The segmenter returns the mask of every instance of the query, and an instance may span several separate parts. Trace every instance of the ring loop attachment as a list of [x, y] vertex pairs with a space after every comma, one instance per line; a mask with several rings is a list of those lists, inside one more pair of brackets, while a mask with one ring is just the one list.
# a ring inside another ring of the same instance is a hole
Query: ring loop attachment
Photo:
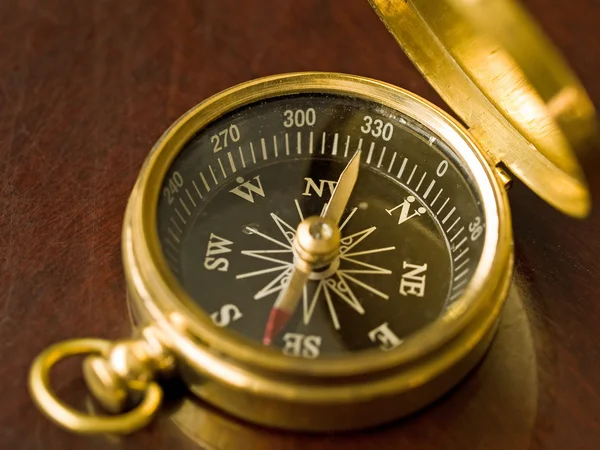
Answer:
[[155, 382], [150, 382], [140, 403], [134, 409], [116, 416], [91, 416], [70, 407], [60, 400], [51, 389], [49, 376], [51, 368], [58, 362], [64, 358], [81, 354], [100, 354], [106, 356], [114, 343], [100, 339], [76, 339], [61, 342], [50, 346], [37, 357], [31, 367], [29, 377], [29, 387], [35, 402], [42, 412], [49, 418], [56, 423], [71, 431], [83, 434], [127, 434], [135, 431], [147, 425], [153, 418], [161, 404], [163, 393], [159, 385]]

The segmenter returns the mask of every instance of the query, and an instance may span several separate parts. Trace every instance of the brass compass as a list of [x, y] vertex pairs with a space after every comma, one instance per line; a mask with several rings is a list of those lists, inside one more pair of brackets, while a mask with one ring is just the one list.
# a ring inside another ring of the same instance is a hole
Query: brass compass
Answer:
[[[512, 271], [512, 234], [506, 189], [514, 175], [554, 207], [574, 217], [584, 217], [591, 206], [587, 188], [574, 154], [594, 132], [595, 112], [584, 90], [530, 19], [514, 1], [420, 0], [374, 0], [370, 3], [406, 53], [465, 125], [416, 95], [380, 81], [337, 73], [296, 73], [272, 76], [244, 83], [213, 96], [186, 113], [163, 134], [143, 165], [127, 206], [122, 237], [123, 261], [135, 331], [132, 338], [116, 342], [82, 338], [59, 343], [42, 352], [30, 370], [30, 389], [40, 409], [61, 426], [80, 433], [129, 433], [147, 424], [158, 410], [162, 399], [161, 378], [180, 376], [196, 396], [233, 415], [256, 424], [305, 431], [347, 430], [377, 425], [414, 412], [449, 390], [482, 358], [492, 339], [510, 282]], [[66, 406], [49, 388], [49, 370], [62, 357], [87, 353], [82, 370], [91, 392], [112, 415], [90, 416]]]

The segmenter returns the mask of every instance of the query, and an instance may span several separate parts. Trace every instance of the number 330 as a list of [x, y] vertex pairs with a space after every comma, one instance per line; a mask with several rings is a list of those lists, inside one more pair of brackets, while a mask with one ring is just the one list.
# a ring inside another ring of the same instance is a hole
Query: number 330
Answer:
[[394, 129], [392, 124], [388, 122], [384, 123], [381, 119], [374, 119], [370, 116], [365, 116], [363, 120], [364, 120], [364, 124], [360, 128], [362, 132], [366, 134], [370, 134], [376, 138], [381, 137], [385, 141], [389, 141], [393, 134]]

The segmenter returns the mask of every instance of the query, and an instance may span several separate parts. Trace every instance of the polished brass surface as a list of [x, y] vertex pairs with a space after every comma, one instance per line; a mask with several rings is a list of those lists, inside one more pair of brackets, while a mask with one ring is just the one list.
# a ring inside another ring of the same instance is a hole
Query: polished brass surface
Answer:
[[330, 264], [338, 256], [341, 239], [341, 233], [336, 223], [331, 220], [317, 216], [305, 218], [298, 226], [294, 240], [294, 249], [298, 258], [308, 265], [310, 270]]
[[[211, 403], [237, 416], [254, 422], [283, 428], [318, 431], [351, 429], [375, 425], [412, 412], [438, 397], [463, 377], [482, 356], [492, 337], [507, 289], [512, 268], [511, 226], [505, 190], [499, 181], [489, 160], [457, 122], [437, 108], [412, 94], [390, 85], [356, 76], [327, 73], [302, 73], [274, 76], [242, 84], [214, 96], [191, 110], [170, 128], [158, 142], [145, 164], [129, 201], [123, 235], [123, 257], [134, 314], [161, 330], [173, 352], [179, 356], [178, 367], [181, 375], [196, 394]], [[167, 268], [159, 243], [156, 228], [156, 209], [160, 184], [171, 162], [185, 143], [199, 130], [216, 118], [246, 104], [279, 95], [304, 92], [323, 92], [357, 96], [386, 105], [405, 114], [439, 133], [471, 175], [483, 198], [486, 227], [483, 254], [478, 268], [464, 295], [436, 321], [404, 341], [402, 346], [390, 353], [366, 352], [350, 357], [328, 358], [307, 362], [288, 357], [213, 326], [211, 320], [188, 296]]]
[[572, 216], [583, 217], [589, 212], [590, 202], [587, 186], [573, 151], [581, 151], [584, 143], [597, 133], [596, 118], [593, 106], [584, 89], [553, 47], [521, 7], [514, 0], [490, 0], [484, 1], [462, 0], [370, 0], [371, 4], [404, 51], [449, 106], [467, 125], [471, 134], [495, 163], [502, 162], [520, 179], [551, 205]]
[[[41, 409], [54, 421], [73, 431], [84, 433], [128, 433], [148, 423], [159, 406], [162, 394], [155, 380], [158, 375], [177, 372], [197, 396], [229, 413], [255, 423], [288, 429], [316, 431], [345, 430], [367, 427], [390, 421], [419, 409], [449, 390], [481, 359], [493, 338], [510, 282], [513, 261], [512, 232], [506, 191], [514, 174], [556, 208], [577, 217], [586, 216], [590, 203], [586, 185], [572, 151], [594, 133], [595, 113], [582, 87], [528, 18], [513, 1], [421, 0], [371, 0], [373, 7], [412, 60], [468, 127], [469, 131], [444, 112], [415, 95], [385, 83], [356, 76], [331, 73], [299, 73], [273, 76], [241, 84], [211, 97], [185, 114], [164, 133], [148, 156], [129, 199], [122, 235], [123, 260], [132, 312], [140, 320], [141, 334], [113, 345], [99, 340], [68, 341], [46, 349], [35, 361], [30, 372], [30, 391]], [[445, 141], [467, 171], [482, 200], [486, 225], [483, 251], [479, 264], [464, 294], [434, 322], [408, 338], [392, 353], [369, 351], [356, 355], [308, 361], [293, 359], [213, 325], [209, 317], [190, 298], [167, 267], [157, 235], [156, 215], [160, 186], [172, 162], [192, 136], [219, 117], [252, 102], [283, 95], [315, 92], [356, 96], [393, 108], [431, 129]], [[51, 366], [63, 357], [80, 353], [101, 354], [89, 358], [83, 366], [90, 389], [108, 410], [121, 411], [141, 399], [135, 409], [115, 417], [90, 417], [66, 407], [50, 390], [48, 375]]]
[[138, 338], [118, 341], [112, 344], [108, 350], [101, 356], [88, 356], [83, 363], [84, 378], [90, 390], [103, 407], [112, 413], [121, 413], [138, 403], [158, 374], [167, 373], [173, 369], [174, 363], [173, 356], [166, 350], [157, 337], [155, 329], [148, 327], [140, 331]]
[[51, 420], [69, 430], [77, 433], [88, 434], [108, 433], [115, 434], [127, 434], [146, 426], [152, 419], [158, 410], [162, 400], [162, 389], [155, 383], [147, 384], [141, 402], [133, 410], [117, 416], [92, 416], [78, 411], [68, 406], [53, 394], [50, 384], [50, 369], [63, 358], [81, 354], [98, 354], [107, 355], [112, 342], [98, 339], [76, 339], [56, 344], [48, 348], [37, 357], [32, 366], [29, 378], [29, 387], [33, 397], [38, 406]]

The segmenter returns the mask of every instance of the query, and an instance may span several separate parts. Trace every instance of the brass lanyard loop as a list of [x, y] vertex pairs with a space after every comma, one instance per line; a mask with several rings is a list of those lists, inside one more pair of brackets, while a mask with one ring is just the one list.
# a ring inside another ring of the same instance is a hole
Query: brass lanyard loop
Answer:
[[76, 339], [61, 342], [51, 346], [42, 352], [35, 360], [31, 368], [29, 378], [29, 387], [33, 398], [39, 408], [45, 415], [58, 424], [71, 431], [84, 434], [108, 433], [113, 434], [127, 434], [135, 431], [145, 426], [152, 420], [162, 401], [162, 390], [156, 382], [150, 382], [146, 385], [141, 402], [133, 410], [114, 416], [91, 416], [76, 410], [68, 406], [59, 399], [51, 389], [49, 376], [51, 368], [62, 359], [71, 356], [82, 354], [98, 354], [106, 357], [114, 344], [110, 341], [98, 339]]

